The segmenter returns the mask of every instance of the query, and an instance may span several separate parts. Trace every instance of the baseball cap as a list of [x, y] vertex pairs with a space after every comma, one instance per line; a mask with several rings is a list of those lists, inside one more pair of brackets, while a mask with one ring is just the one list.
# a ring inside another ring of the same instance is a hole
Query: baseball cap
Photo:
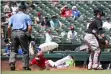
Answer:
[[41, 14], [41, 12], [37, 12], [37, 16], [40, 16]]
[[78, 7], [74, 6], [73, 5], [72, 10], [76, 8]]
[[74, 30], [74, 26], [70, 26], [70, 30]]

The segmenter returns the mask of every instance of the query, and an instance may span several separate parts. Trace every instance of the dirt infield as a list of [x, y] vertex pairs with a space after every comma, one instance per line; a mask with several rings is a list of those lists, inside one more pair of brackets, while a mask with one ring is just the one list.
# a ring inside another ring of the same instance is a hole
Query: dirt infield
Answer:
[[[0, 60], [1, 64], [1, 70], [4, 71], [10, 71], [10, 69], [9, 64], [7, 60], [2, 60], [1, 62]], [[85, 68], [77, 67], [73, 68], [75, 67], [71, 68], [65, 68], [57, 69], [53, 68], [50, 70], [87, 70]], [[21, 60], [17, 60], [16, 63], [16, 70], [22, 70], [22, 61]], [[35, 71], [35, 70], [39, 70], [38, 69], [36, 65], [32, 66], [31, 65], [31, 69]]]

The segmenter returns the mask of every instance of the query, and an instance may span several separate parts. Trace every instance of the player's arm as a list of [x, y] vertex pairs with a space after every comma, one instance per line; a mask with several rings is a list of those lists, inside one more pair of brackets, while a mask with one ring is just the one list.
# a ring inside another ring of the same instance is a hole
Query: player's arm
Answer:
[[97, 26], [99, 31], [99, 36], [104, 39], [105, 45], [105, 47], [109, 47], [109, 42], [105, 36], [104, 33], [101, 23], [102, 22], [97, 22]]
[[28, 34], [31, 35], [32, 31], [32, 21], [30, 17], [30, 16], [27, 15], [27, 19], [28, 29]]
[[13, 24], [13, 16], [11, 16], [9, 20], [8, 27], [8, 38], [11, 39], [11, 28]]
[[36, 59], [35, 58], [33, 59], [32, 60], [29, 64], [31, 66], [35, 64], [36, 64]]
[[11, 36], [11, 27], [12, 26], [8, 25], [8, 37], [10, 40]]
[[96, 21], [98, 30], [98, 35], [101, 35], [99, 36], [103, 35], [104, 36], [102, 25], [102, 21], [101, 23], [99, 20]]

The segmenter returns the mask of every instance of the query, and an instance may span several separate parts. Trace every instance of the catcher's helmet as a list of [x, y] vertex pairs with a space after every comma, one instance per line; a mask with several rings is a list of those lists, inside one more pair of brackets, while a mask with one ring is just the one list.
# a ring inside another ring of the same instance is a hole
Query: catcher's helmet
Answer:
[[95, 17], [98, 13], [102, 16], [105, 16], [105, 13], [103, 12], [103, 8], [99, 7], [95, 9], [94, 8], [94, 13]]

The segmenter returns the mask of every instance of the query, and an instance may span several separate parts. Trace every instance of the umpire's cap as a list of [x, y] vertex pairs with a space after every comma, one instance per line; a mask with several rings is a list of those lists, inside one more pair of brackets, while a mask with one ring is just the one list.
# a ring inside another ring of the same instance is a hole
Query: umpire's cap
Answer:
[[99, 12], [101, 16], [105, 16], [105, 13], [103, 12], [103, 8], [99, 7], [95, 9], [94, 8], [94, 13], [95, 17]]
[[19, 7], [19, 9], [26, 9], [27, 8], [24, 1], [22, 2], [21, 3]]
[[26, 5], [21, 5], [20, 4], [19, 9], [26, 9]]

